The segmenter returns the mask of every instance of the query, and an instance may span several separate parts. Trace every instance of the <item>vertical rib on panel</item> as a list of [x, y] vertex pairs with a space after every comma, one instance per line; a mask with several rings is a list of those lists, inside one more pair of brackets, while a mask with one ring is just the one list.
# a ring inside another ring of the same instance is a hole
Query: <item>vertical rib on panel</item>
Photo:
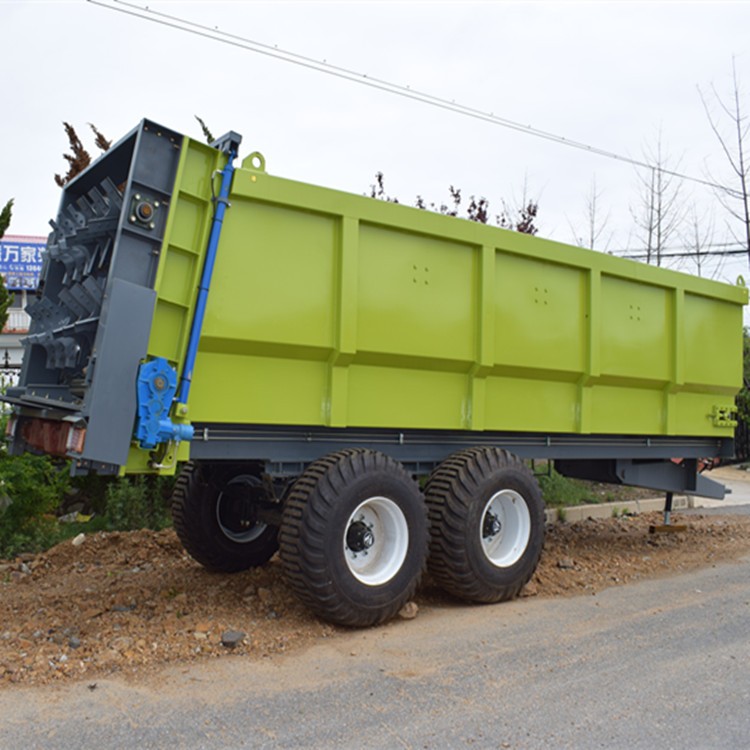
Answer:
[[587, 275], [586, 324], [585, 328], [586, 344], [586, 354], [584, 362], [584, 372], [579, 382], [578, 424], [577, 428], [580, 433], [591, 433], [591, 410], [592, 390], [600, 373], [601, 299], [601, 272], [597, 269], [591, 269]]
[[486, 379], [495, 364], [494, 343], [495, 306], [494, 301], [495, 285], [496, 249], [491, 246], [483, 246], [476, 249], [479, 254], [477, 286], [477, 320], [475, 361], [469, 373], [469, 403], [466, 428], [476, 430], [485, 429], [486, 397]]
[[677, 430], [676, 418], [677, 394], [684, 384], [685, 354], [684, 319], [684, 312], [685, 294], [684, 289], [674, 289], [672, 295], [672, 318], [671, 322], [672, 366], [671, 378], [665, 389], [664, 396], [664, 434], [674, 434]]
[[357, 317], [359, 221], [351, 217], [341, 217], [336, 268], [337, 273], [334, 348], [329, 362], [328, 425], [332, 427], [346, 427], [348, 422], [348, 368], [356, 353]]

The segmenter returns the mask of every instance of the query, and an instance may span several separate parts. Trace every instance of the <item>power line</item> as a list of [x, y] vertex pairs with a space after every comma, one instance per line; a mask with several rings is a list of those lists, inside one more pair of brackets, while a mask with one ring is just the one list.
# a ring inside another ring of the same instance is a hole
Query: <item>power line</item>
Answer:
[[696, 250], [673, 253], [658, 252], [654, 249], [650, 253], [644, 252], [640, 252], [632, 254], [620, 254], [617, 250], [612, 253], [618, 257], [635, 260], [660, 258], [661, 259], [695, 257], [693, 258], [723, 257], [737, 255], [748, 255], [748, 248], [740, 249], [705, 252], [701, 250]]
[[404, 86], [315, 59], [220, 30], [217, 26], [212, 27], [121, 0], [86, 0], [91, 4], [242, 49], [284, 61], [292, 64], [430, 105], [439, 108], [587, 152], [591, 154], [659, 172], [731, 194], [733, 189], [714, 182], [668, 169], [530, 126], [458, 103]]
[[[736, 241], [730, 241], [732, 242], [710, 243], [701, 244], [701, 248], [735, 248], [739, 245], [742, 248], [743, 243]], [[612, 252], [621, 253], [634, 253], [641, 252], [641, 247], [630, 248], [623, 248]], [[687, 243], [677, 245], [663, 246], [660, 250], [676, 250], [683, 249]], [[743, 248], [742, 252], [747, 252], [747, 248]]]

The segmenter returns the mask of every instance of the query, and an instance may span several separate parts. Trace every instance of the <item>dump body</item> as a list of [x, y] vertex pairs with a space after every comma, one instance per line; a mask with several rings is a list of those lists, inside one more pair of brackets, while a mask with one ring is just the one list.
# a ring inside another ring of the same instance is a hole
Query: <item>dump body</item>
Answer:
[[[390, 445], [408, 461], [434, 464], [458, 445], [509, 443], [520, 454], [560, 458], [701, 457], [731, 454], [734, 398], [742, 380], [742, 310], [748, 290], [484, 225], [268, 175], [262, 156], [252, 153], [233, 174], [193, 370], [183, 372], [220, 179], [228, 154], [145, 121], [66, 188], [44, 268], [42, 300], [29, 310], [33, 319], [20, 386], [9, 394], [18, 418], [13, 450], [32, 448], [69, 455], [83, 468], [107, 472], [172, 471], [178, 458], [253, 458], [286, 466], [309, 461], [329, 448], [352, 443]], [[160, 357], [191, 383], [187, 403], [169, 403], [172, 421], [193, 426], [194, 439], [143, 448], [132, 438], [139, 408], [136, 384], [141, 364]]]
[[[259, 172], [241, 169], [236, 174], [215, 271], [189, 409], [192, 421], [446, 430], [473, 430], [599, 434], [732, 436], [733, 426], [726, 417], [741, 381], [742, 306], [747, 291], [476, 223], [284, 180]], [[177, 347], [157, 348], [158, 309], [150, 352], [178, 359]]]

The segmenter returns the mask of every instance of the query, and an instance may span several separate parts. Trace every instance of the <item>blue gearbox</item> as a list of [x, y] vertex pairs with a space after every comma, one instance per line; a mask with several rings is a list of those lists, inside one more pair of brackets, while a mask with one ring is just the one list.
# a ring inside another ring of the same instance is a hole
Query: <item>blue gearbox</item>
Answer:
[[194, 429], [190, 424], [176, 424], [171, 421], [169, 414], [177, 387], [177, 374], [165, 358], [155, 358], [140, 366], [137, 383], [138, 411], [135, 432], [135, 437], [139, 442], [141, 448], [148, 449], [155, 448], [158, 444], [171, 441], [192, 440]]

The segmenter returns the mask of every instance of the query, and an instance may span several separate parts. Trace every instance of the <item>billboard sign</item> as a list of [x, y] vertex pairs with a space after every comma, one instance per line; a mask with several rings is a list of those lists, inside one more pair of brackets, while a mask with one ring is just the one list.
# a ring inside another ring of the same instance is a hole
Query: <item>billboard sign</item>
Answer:
[[42, 264], [42, 254], [46, 247], [46, 237], [29, 236], [5, 235], [0, 242], [0, 273], [5, 281], [5, 285], [8, 290], [37, 290]]

